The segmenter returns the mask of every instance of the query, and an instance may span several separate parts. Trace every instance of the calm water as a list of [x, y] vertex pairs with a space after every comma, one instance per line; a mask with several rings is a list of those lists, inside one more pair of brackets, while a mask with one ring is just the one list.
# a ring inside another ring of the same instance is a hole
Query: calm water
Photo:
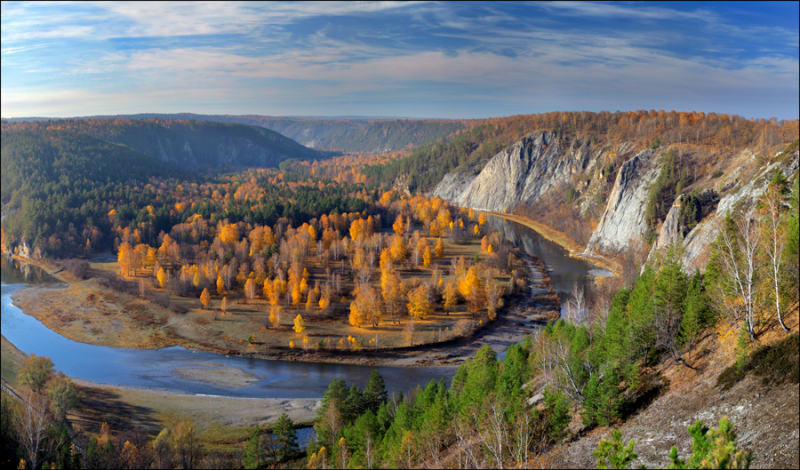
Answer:
[[[56, 281], [39, 268], [21, 263], [4, 261], [2, 267], [2, 335], [24, 353], [51, 357], [56, 368], [69, 376], [100, 383], [177, 391], [190, 393], [237, 397], [270, 398], [320, 398], [333, 379], [344, 379], [349, 386], [354, 383], [363, 387], [372, 369], [379, 369], [390, 391], [408, 391], [431, 380], [443, 378], [449, 383], [455, 372], [454, 368], [419, 368], [379, 367], [333, 364], [323, 364], [230, 357], [203, 351], [188, 350], [179, 346], [155, 350], [140, 350], [91, 345], [70, 340], [50, 330], [33, 317], [26, 315], [12, 303], [11, 294], [27, 285], [57, 284]], [[566, 250], [547, 240], [531, 229], [505, 219], [488, 216], [488, 223], [529, 255], [537, 256], [547, 265], [554, 288], [564, 300], [574, 283], [585, 284], [591, 282], [592, 276], [605, 274], [589, 262], [571, 258]], [[183, 379], [174, 372], [181, 368], [207, 368], [207, 362], [213, 362], [215, 366], [238, 368], [255, 375], [261, 381], [236, 389]]]
[[547, 267], [553, 288], [558, 294], [562, 302], [562, 308], [574, 285], [586, 286], [592, 283], [594, 276], [614, 276], [610, 271], [600, 268], [587, 261], [570, 257], [569, 251], [557, 244], [548, 240], [532, 229], [518, 223], [498, 217], [487, 215], [487, 223], [494, 229], [503, 234], [505, 238], [529, 255], [538, 257]]

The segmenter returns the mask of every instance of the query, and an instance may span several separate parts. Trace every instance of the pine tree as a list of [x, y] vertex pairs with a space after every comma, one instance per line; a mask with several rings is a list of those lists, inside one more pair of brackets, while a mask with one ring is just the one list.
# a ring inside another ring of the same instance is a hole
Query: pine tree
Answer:
[[265, 451], [262, 439], [262, 432], [260, 428], [256, 427], [252, 432], [245, 446], [244, 454], [242, 456], [242, 462], [245, 469], [257, 469], [261, 467], [265, 459]]
[[385, 382], [382, 376], [378, 370], [372, 370], [365, 388], [365, 400], [367, 409], [372, 410], [373, 413], [377, 413], [381, 405], [387, 402], [388, 396], [385, 386]]
[[299, 448], [297, 441], [296, 431], [293, 423], [286, 413], [283, 413], [274, 426], [273, 433], [281, 451], [281, 460], [285, 460], [295, 454]]

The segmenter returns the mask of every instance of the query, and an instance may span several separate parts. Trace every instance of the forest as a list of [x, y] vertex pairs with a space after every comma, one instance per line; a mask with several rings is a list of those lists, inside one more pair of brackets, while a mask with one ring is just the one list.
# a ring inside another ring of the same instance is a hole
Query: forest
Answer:
[[[555, 133], [560, 145], [570, 146], [576, 142], [586, 142], [601, 148], [613, 149], [624, 142], [649, 145], [658, 139], [659, 145], [686, 143], [723, 150], [749, 147], [763, 152], [766, 148], [782, 142], [790, 142], [798, 138], [798, 121], [752, 120], [726, 114], [645, 110], [624, 112], [554, 112], [470, 121], [471, 128], [461, 130], [418, 148], [410, 156], [387, 165], [376, 165], [365, 168], [362, 172], [375, 179], [377, 184], [389, 185], [400, 175], [406, 175], [411, 190], [428, 191], [441, 180], [443, 175], [456, 169], [460, 169], [477, 173], [490, 158], [523, 136], [538, 130], [548, 130]], [[621, 162], [609, 162], [609, 166], [619, 166]]]

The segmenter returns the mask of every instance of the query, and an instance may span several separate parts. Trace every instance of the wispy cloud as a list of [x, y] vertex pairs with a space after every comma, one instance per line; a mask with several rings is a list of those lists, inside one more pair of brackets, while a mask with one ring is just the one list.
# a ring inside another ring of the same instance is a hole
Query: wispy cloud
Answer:
[[584, 2], [556, 2], [525, 4], [393, 2], [283, 3], [221, 2], [164, 3], [158, 2], [74, 3], [2, 3], [2, 115], [67, 115], [176, 110], [206, 112], [285, 114], [366, 114], [398, 115], [415, 106], [437, 116], [482, 116], [560, 109], [621, 109], [635, 107], [702, 109], [756, 115], [798, 116], [798, 26], [775, 15], [750, 23], [723, 7]]

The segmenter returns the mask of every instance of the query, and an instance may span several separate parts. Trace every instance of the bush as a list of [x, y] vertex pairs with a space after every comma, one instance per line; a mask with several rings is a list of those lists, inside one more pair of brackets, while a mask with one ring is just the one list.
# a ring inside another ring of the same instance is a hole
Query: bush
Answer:
[[89, 263], [85, 260], [74, 259], [70, 259], [65, 262], [64, 268], [71, 274], [76, 277], [80, 279], [84, 279], [89, 269]]

